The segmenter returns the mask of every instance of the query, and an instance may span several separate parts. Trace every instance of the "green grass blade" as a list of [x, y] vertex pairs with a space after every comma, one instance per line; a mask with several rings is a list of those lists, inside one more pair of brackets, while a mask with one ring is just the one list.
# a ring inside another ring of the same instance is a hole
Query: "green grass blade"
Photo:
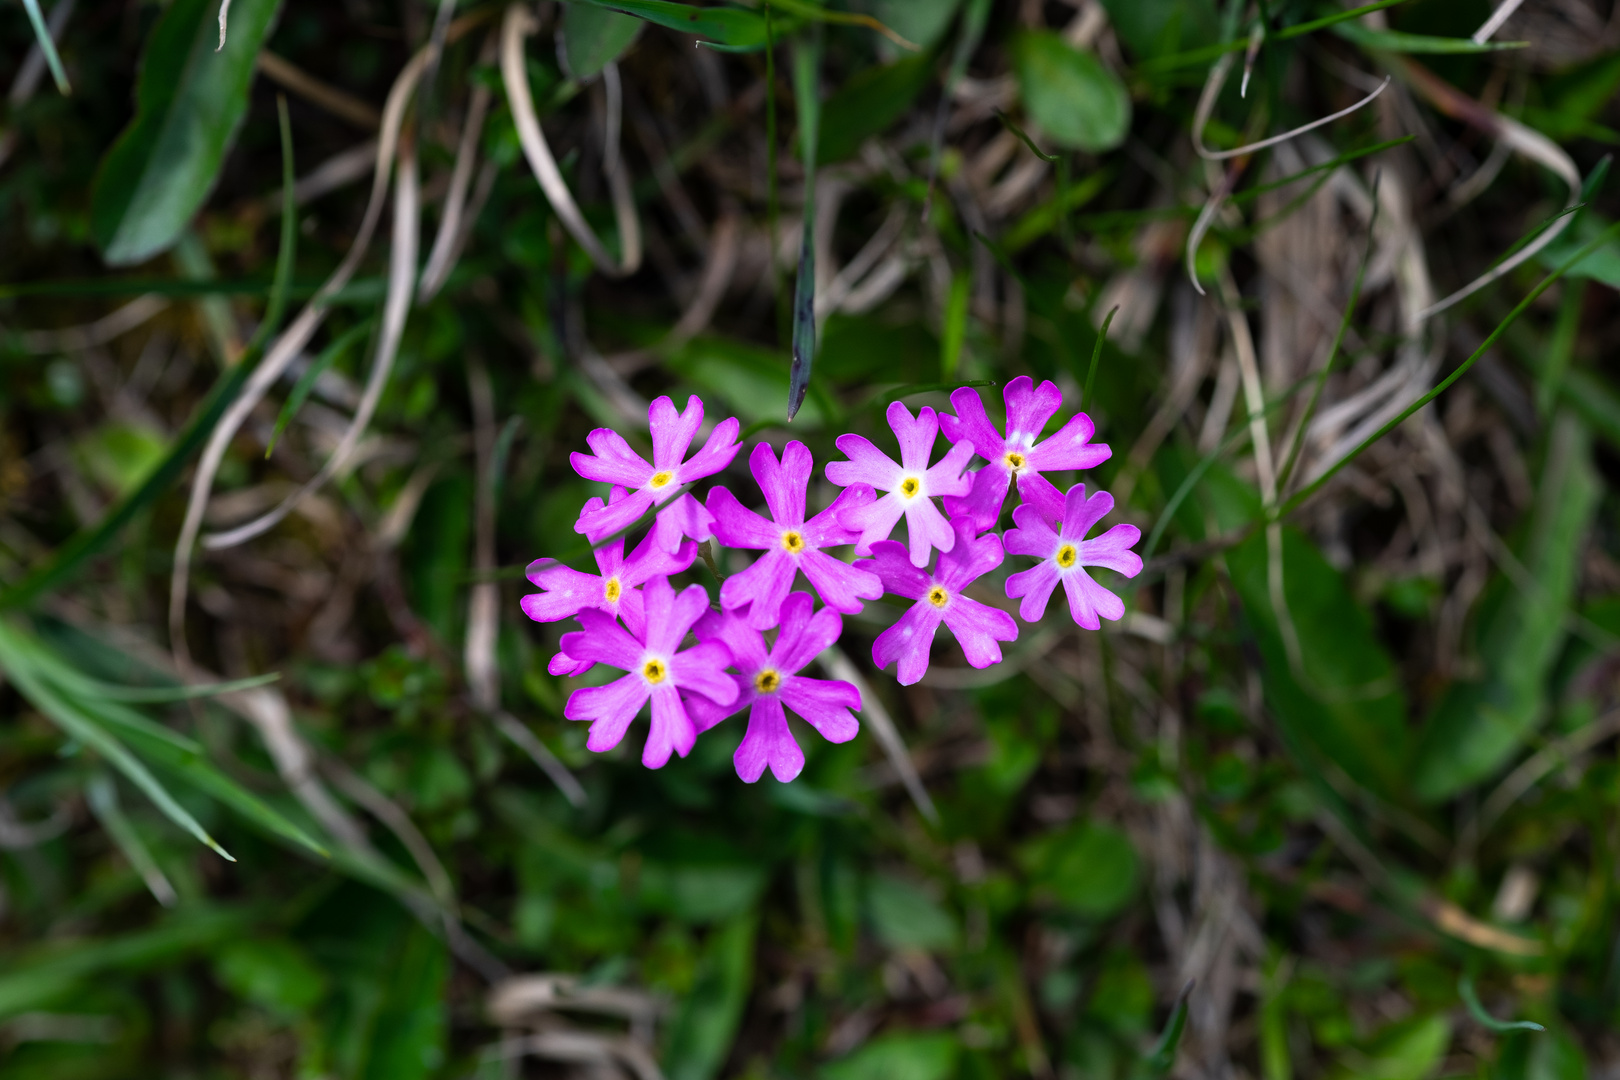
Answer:
[[59, 92], [65, 96], [70, 95], [72, 91], [54, 41], [39, 5], [39, 0], [22, 0], [25, 9], [35, 34], [37, 43], [43, 54]]
[[[1244, 37], [1145, 61], [1137, 69], [1144, 74], [1156, 74], [1212, 62], [1229, 53], [1243, 51], [1249, 46], [1249, 39]], [[1357, 19], [1367, 14], [1407, 2], [1407, 0], [1378, 0], [1378, 1], [1283, 29], [1270, 37], [1275, 41], [1287, 40], [1352, 19]]]
[[816, 152], [819, 135], [820, 108], [819, 85], [821, 43], [819, 34], [812, 34], [809, 39], [795, 44], [793, 73], [805, 178], [805, 203], [800, 257], [793, 300], [792, 355], [787, 419], [791, 421], [801, 408], [809, 387], [816, 349], [815, 278], [815, 218]]
[[352, 345], [375, 329], [375, 320], [357, 325], [344, 333], [327, 346], [301, 375], [280, 411], [265, 452], [266, 460], [270, 457], [277, 442], [308, 397], [319, 377], [339, 359], [347, 353]]
[[1541, 1032], [1546, 1030], [1542, 1024], [1530, 1021], [1521, 1021], [1511, 1022], [1498, 1020], [1486, 1011], [1478, 996], [1471, 976], [1465, 973], [1459, 977], [1458, 988], [1459, 996], [1473, 1019], [1489, 1030], [1498, 1033], [1521, 1031]]
[[1478, 43], [1466, 38], [1453, 38], [1405, 33], [1397, 31], [1373, 30], [1354, 24], [1342, 23], [1334, 27], [1335, 34], [1364, 49], [1391, 53], [1441, 55], [1473, 54], [1517, 50], [1527, 48], [1530, 43], [1526, 41], [1495, 41]]
[[1119, 309], [1117, 305], [1106, 314], [1103, 324], [1096, 337], [1086, 379], [1077, 408], [1082, 408], [1091, 402], [1095, 376], [1098, 368], [1101, 355], [1112, 322]]
[[104, 771], [98, 771], [90, 780], [86, 788], [86, 801], [108, 835], [145, 882], [155, 898], [165, 907], [173, 907], [177, 900], [175, 890], [120, 807], [113, 778]]

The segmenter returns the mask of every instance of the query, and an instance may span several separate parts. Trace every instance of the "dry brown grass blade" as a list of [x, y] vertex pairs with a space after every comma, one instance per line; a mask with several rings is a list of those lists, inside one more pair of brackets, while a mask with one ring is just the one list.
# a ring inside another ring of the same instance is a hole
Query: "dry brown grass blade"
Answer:
[[22, 331], [15, 334], [16, 343], [26, 352], [39, 356], [62, 352], [75, 352], [99, 347], [144, 324], [168, 308], [171, 302], [166, 298], [152, 293], [137, 297], [99, 319], [84, 325], [53, 330]]
[[[479, 143], [493, 96], [488, 87], [478, 83], [473, 89], [459, 142], [451, 179], [437, 233], [418, 287], [418, 303], [426, 303], [436, 296], [448, 278], [460, 252], [465, 235], [463, 223]], [[473, 216], [467, 216], [466, 228], [470, 228]]]
[[1472, 36], [1471, 40], [1476, 44], [1484, 44], [1496, 33], [1517, 10], [1522, 4], [1524, 0], [1502, 0], [1499, 6], [1495, 9], [1487, 20]]
[[1227, 53], [1212, 68], [1196, 108], [1192, 133], [1192, 139], [1195, 150], [1205, 160], [1218, 161], [1241, 157], [1290, 140], [1352, 114], [1378, 98], [1390, 83], [1392, 77], [1386, 77], [1382, 83], [1365, 97], [1352, 105], [1283, 133], [1229, 150], [1214, 151], [1207, 148], [1202, 138], [1234, 61], [1234, 54]]
[[861, 698], [861, 714], [865, 717], [916, 807], [926, 820], [937, 825], [940, 819], [937, 809], [927, 792], [896, 726], [869, 683], [845, 653], [834, 645], [818, 658], [831, 679], [847, 682], [855, 687]]
[[620, 95], [610, 93], [609, 126], [613, 141], [604, 159], [623, 251], [622, 261], [614, 260], [584, 218], [560, 172], [537, 117], [524, 60], [524, 42], [538, 27], [538, 22], [524, 4], [515, 3], [508, 6], [501, 29], [500, 64], [508, 102], [525, 157], [559, 220], [600, 271], [612, 277], [626, 277], [638, 269], [642, 258], [640, 227], [617, 145], [619, 122], [614, 116]]
[[345, 468], [355, 453], [385, 390], [398, 351], [413, 298], [420, 224], [420, 198], [414, 141], [408, 137], [400, 142], [389, 278], [376, 354], [357, 412], [338, 445], [317, 474], [273, 510], [237, 528], [203, 537], [202, 544], [207, 549], [218, 550], [238, 545], [274, 527], [304, 499]]
[[290, 92], [301, 97], [331, 114], [365, 131], [374, 131], [382, 124], [381, 114], [370, 104], [309, 74], [273, 52], [262, 50], [256, 60], [256, 67], [267, 77]]

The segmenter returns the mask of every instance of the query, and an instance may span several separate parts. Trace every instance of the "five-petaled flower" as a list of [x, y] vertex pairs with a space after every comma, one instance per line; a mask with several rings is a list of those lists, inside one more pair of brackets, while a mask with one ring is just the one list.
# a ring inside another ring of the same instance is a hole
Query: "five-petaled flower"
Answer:
[[797, 777], [804, 767], [805, 758], [787, 723], [784, 706], [803, 718], [831, 743], [843, 743], [853, 738], [860, 726], [850, 711], [862, 707], [858, 689], [846, 682], [805, 677], [797, 673], [837, 640], [842, 630], [841, 617], [826, 606], [813, 613], [814, 601], [808, 593], [794, 592], [781, 605], [781, 629], [768, 651], [762, 635], [733, 614], [710, 614], [696, 625], [698, 639], [725, 645], [732, 657], [738, 694], [735, 702], [724, 706], [698, 697], [688, 699], [688, 709], [701, 732], [747, 707], [750, 713], [746, 733], [733, 758], [738, 776], [748, 783], [757, 782], [768, 765], [777, 780], [786, 783]]
[[887, 539], [902, 516], [906, 517], [912, 566], [926, 567], [931, 550], [950, 551], [957, 539], [951, 525], [932, 500], [935, 496], [966, 496], [973, 481], [961, 472], [975, 449], [966, 441], [956, 443], [936, 465], [929, 466], [940, 422], [932, 408], [924, 405], [915, 418], [898, 400], [887, 409], [887, 419], [899, 442], [902, 457], [899, 465], [859, 434], [843, 434], [835, 443], [851, 460], [827, 464], [825, 474], [833, 484], [843, 487], [863, 483], [887, 494], [873, 502], [851, 508], [842, 514], [843, 524], [859, 532], [856, 554], [870, 555], [876, 542]]
[[[625, 486], [632, 494], [618, 502], [582, 512], [574, 530], [595, 540], [630, 527], [651, 507], [662, 506], [684, 485], [726, 469], [740, 449], [738, 419], [730, 418], [715, 426], [702, 450], [688, 459], [686, 454], [703, 421], [703, 403], [693, 395], [684, 411], [679, 413], [667, 395], [652, 402], [647, 412], [654, 449], [653, 464], [649, 464], [613, 429], [596, 428], [586, 438], [594, 454], [573, 453], [570, 460], [577, 473], [585, 479]], [[685, 494], [660, 511], [654, 533], [656, 543], [673, 554], [684, 536], [704, 540], [713, 520], [696, 500]]]
[[893, 540], [874, 543], [870, 566], [882, 580], [887, 591], [917, 601], [902, 617], [876, 638], [872, 651], [873, 661], [880, 669], [898, 661], [896, 677], [903, 686], [917, 683], [927, 670], [932, 641], [941, 622], [951, 629], [970, 666], [983, 669], [1002, 660], [999, 642], [1016, 640], [1018, 626], [1009, 614], [968, 597], [962, 592], [970, 583], [1001, 564], [1004, 558], [1001, 540], [994, 533], [975, 538], [973, 523], [961, 519], [955, 523], [955, 547], [939, 555], [933, 574], [916, 568], [907, 557], [905, 548]]
[[605, 613], [595, 609], [582, 610], [577, 617], [583, 630], [562, 636], [562, 653], [581, 661], [606, 664], [629, 673], [606, 686], [579, 689], [572, 693], [563, 712], [567, 719], [591, 722], [586, 747], [599, 753], [616, 747], [643, 705], [651, 700], [651, 728], [641, 757], [645, 767], [662, 768], [672, 751], [685, 757], [695, 743], [696, 731], [679, 691], [706, 697], [723, 706], [736, 701], [737, 687], [724, 671], [732, 660], [726, 646], [716, 642], [701, 643], [684, 650], [679, 649], [689, 630], [708, 610], [708, 596], [702, 585], [691, 585], [676, 595], [667, 578], [655, 577], [645, 585], [645, 631], [634, 636]]
[[854, 543], [858, 532], [839, 523], [841, 513], [873, 502], [872, 488], [861, 483], [848, 486], [829, 508], [806, 521], [806, 497], [814, 465], [809, 449], [795, 440], [785, 446], [780, 464], [769, 444], [758, 444], [750, 456], [751, 470], [764, 495], [771, 520], [743, 507], [726, 487], [714, 487], [709, 494], [706, 506], [714, 518], [713, 537], [728, 548], [763, 549], [765, 553], [746, 569], [725, 579], [720, 592], [721, 608], [732, 612], [747, 607], [744, 619], [757, 631], [778, 626], [781, 605], [790, 591], [797, 572], [802, 571], [828, 608], [847, 613], [860, 612], [864, 601], [880, 599], [884, 588], [874, 575], [857, 569], [820, 549]]
[[1085, 413], [1076, 413], [1052, 436], [1037, 443], [1046, 425], [1062, 406], [1062, 392], [1049, 380], [1036, 387], [1028, 376], [1018, 376], [1005, 386], [1006, 435], [1001, 434], [989, 419], [978, 391], [969, 387], [958, 388], [950, 397], [957, 415], [941, 414], [939, 421], [945, 436], [958, 446], [968, 444], [989, 464], [972, 475], [972, 491], [965, 497], [946, 497], [944, 506], [953, 519], [968, 515], [980, 532], [992, 528], [998, 519], [1011, 481], [1016, 480], [1023, 502], [1045, 495], [1055, 503], [1063, 497], [1042, 472], [1091, 469], [1108, 459], [1112, 452], [1106, 444], [1090, 444], [1095, 425]]
[[[673, 555], [659, 548], [650, 533], [627, 559], [624, 554], [625, 541], [621, 536], [593, 550], [599, 574], [586, 574], [551, 559], [539, 559], [530, 564], [526, 572], [529, 580], [544, 592], [524, 596], [520, 603], [525, 615], [538, 622], [553, 622], [571, 618], [586, 609], [596, 609], [623, 620], [633, 636], [642, 636], [645, 627], [644, 604], [640, 586], [655, 576], [669, 576], [687, 570], [697, 558], [697, 544], [690, 541], [681, 543]], [[580, 676], [594, 665], [558, 652], [547, 669], [554, 675]], [[595, 496], [584, 504], [585, 515], [600, 510], [604, 501]], [[610, 491], [609, 504], [616, 503], [626, 497], [624, 489], [616, 486]]]
[[1042, 618], [1052, 592], [1060, 581], [1068, 594], [1071, 616], [1083, 629], [1099, 630], [1101, 617], [1116, 621], [1124, 615], [1124, 601], [1094, 580], [1084, 567], [1101, 566], [1133, 578], [1142, 568], [1142, 559], [1130, 549], [1141, 537], [1137, 526], [1119, 523], [1097, 538], [1085, 540], [1090, 529], [1114, 508], [1113, 496], [1102, 490], [1087, 498], [1083, 483], [1070, 488], [1063, 500], [1060, 528], [1054, 530], [1045, 506], [1026, 504], [1014, 509], [1014, 520], [1018, 527], [1005, 533], [1005, 547], [1009, 553], [1034, 556], [1043, 560], [1033, 568], [1010, 575], [1005, 586], [1008, 598], [1022, 598], [1019, 615], [1030, 623]]

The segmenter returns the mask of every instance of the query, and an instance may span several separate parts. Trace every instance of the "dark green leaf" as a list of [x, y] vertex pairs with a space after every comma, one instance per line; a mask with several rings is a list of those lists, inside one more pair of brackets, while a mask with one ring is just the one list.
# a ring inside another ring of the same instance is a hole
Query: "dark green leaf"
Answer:
[[562, 51], [568, 73], [572, 78], [583, 81], [594, 78], [604, 67], [624, 53], [635, 40], [644, 24], [641, 19], [587, 3], [571, 2], [563, 5], [561, 29], [564, 47]]
[[1074, 913], [1093, 918], [1105, 918], [1121, 909], [1135, 892], [1138, 879], [1138, 857], [1128, 837], [1114, 827], [1095, 822], [1082, 821], [1061, 832], [1039, 837], [1025, 846], [1019, 858], [1029, 872], [1035, 895]]
[[671, 1022], [664, 1060], [665, 1073], [669, 1080], [712, 1080], [724, 1064], [742, 1018], [752, 980], [757, 919], [751, 912], [717, 929], [705, 945], [692, 990], [680, 1004]]
[[1014, 67], [1024, 103], [1032, 120], [1039, 125], [1048, 140], [1064, 147], [1100, 153], [1120, 146], [1129, 130], [1131, 115], [1130, 96], [1121, 82], [1101, 64], [1094, 54], [1074, 48], [1059, 35], [1048, 30], [1023, 33], [1014, 43]]
[[907, 112], [933, 76], [933, 58], [923, 53], [887, 65], [870, 67], [860, 71], [828, 98], [822, 110], [816, 156], [820, 165], [832, 164], [853, 157], [867, 138], [881, 133]]
[[711, 47], [730, 52], [751, 52], [764, 48], [767, 39], [765, 18], [756, 12], [730, 7], [701, 7], [662, 0], [569, 0], [575, 4], [585, 4], [633, 16], [664, 27], [703, 38]]
[[275, 18], [280, 0], [235, 0], [230, 36], [223, 49], [217, 51], [216, 5], [210, 0], [175, 0], [157, 21], [143, 55], [136, 99], [136, 116], [102, 160], [91, 199], [91, 231], [109, 266], [140, 263], [172, 247], [210, 192], [245, 112], [257, 54]]
[[1373, 30], [1354, 22], [1344, 21], [1333, 25], [1334, 33], [1365, 49], [1402, 54], [1437, 54], [1448, 55], [1485, 53], [1527, 48], [1530, 43], [1526, 41], [1493, 41], [1477, 43], [1470, 39], [1439, 37], [1384, 30]]
[[955, 1072], [960, 1046], [959, 1039], [944, 1033], [901, 1033], [874, 1039], [843, 1059], [823, 1067], [818, 1074], [818, 1080], [948, 1080]]

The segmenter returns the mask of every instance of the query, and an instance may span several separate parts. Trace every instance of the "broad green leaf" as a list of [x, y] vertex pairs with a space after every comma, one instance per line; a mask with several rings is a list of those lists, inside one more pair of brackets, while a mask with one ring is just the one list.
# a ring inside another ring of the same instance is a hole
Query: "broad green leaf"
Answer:
[[895, 949], [938, 950], [954, 948], [959, 938], [956, 921], [940, 903], [912, 882], [887, 874], [876, 874], [867, 883], [866, 898], [868, 915], [875, 933], [884, 944]]
[[277, 14], [280, 0], [234, 0], [229, 39], [219, 51], [213, 0], [174, 0], [155, 25], [144, 51], [136, 96], [136, 116], [102, 160], [91, 196], [91, 231], [108, 265], [123, 266], [142, 262], [172, 247], [210, 192], [245, 112], [257, 54]]
[[1344, 1080], [1424, 1080], [1435, 1073], [1442, 1063], [1451, 1038], [1451, 1022], [1445, 1015], [1431, 1015], [1398, 1022], [1376, 1035], [1365, 1048], [1346, 1054], [1335, 1077]]
[[[1561, 235], [1538, 254], [1537, 259], [1544, 267], [1555, 268], [1575, 254], [1581, 246], [1597, 237], [1609, 226], [1609, 222], [1588, 208]], [[1611, 240], [1584, 257], [1567, 272], [1570, 277], [1593, 279], [1615, 288], [1620, 288], [1620, 241]]]
[[1025, 845], [1019, 857], [1029, 876], [1036, 898], [1089, 918], [1101, 919], [1113, 915], [1127, 903], [1136, 890], [1139, 876], [1138, 856], [1128, 837], [1115, 827], [1095, 822], [1081, 821], [1062, 831], [1041, 836]]
[[604, 67], [624, 53], [635, 40], [644, 24], [641, 19], [587, 3], [572, 2], [564, 4], [561, 28], [563, 39], [562, 53], [570, 77], [583, 81], [594, 78]]
[[865, 8], [877, 19], [902, 37], [926, 51], [934, 47], [944, 36], [961, 4], [961, 0], [869, 0], [864, 4], [850, 4], [855, 8]]
[[1367, 28], [1357, 23], [1346, 21], [1334, 24], [1332, 32], [1363, 48], [1386, 52], [1410, 54], [1471, 54], [1523, 49], [1530, 45], [1525, 41], [1492, 41], [1477, 43], [1470, 39], [1441, 37]]
[[141, 484], [160, 463], [167, 450], [162, 433], [150, 425], [131, 421], [112, 421], [96, 429], [75, 444], [75, 454], [87, 472], [99, 483], [120, 496], [126, 496]]
[[1102, 0], [1111, 24], [1129, 49], [1139, 57], [1152, 57], [1214, 42], [1219, 38], [1219, 21], [1213, 0]]
[[576, 4], [585, 4], [633, 16], [664, 27], [704, 39], [710, 46], [722, 51], [749, 52], [765, 48], [767, 38], [765, 18], [757, 12], [731, 7], [701, 7], [662, 0], [570, 0]]
[[933, 76], [934, 63], [931, 56], [921, 53], [890, 64], [868, 67], [858, 71], [823, 104], [816, 156], [819, 164], [832, 164], [853, 157], [867, 138], [881, 133], [906, 113]]
[[[1267, 539], [1260, 531], [1228, 553], [1227, 564], [1247, 623], [1255, 633], [1264, 665], [1263, 682], [1266, 699], [1287, 748], [1313, 769], [1334, 768], [1378, 794], [1389, 797], [1400, 791], [1406, 752], [1406, 706], [1391, 660], [1378, 640], [1366, 610], [1353, 599], [1342, 577], [1307, 539], [1292, 529], [1284, 529], [1282, 548], [1284, 594], [1288, 616], [1297, 635], [1303, 672], [1293, 671], [1269, 592]], [[1206, 487], [1217, 487], [1231, 475], [1216, 467], [1205, 480]]]
[[250, 938], [229, 943], [213, 957], [214, 972], [221, 984], [241, 998], [288, 1016], [301, 1014], [317, 1003], [325, 993], [325, 978], [297, 946], [287, 940]]
[[1538, 484], [1527, 543], [1519, 556], [1530, 580], [1518, 582], [1506, 577], [1497, 583], [1497, 600], [1482, 614], [1479, 650], [1484, 679], [1452, 686], [1424, 728], [1413, 774], [1413, 787], [1424, 800], [1441, 801], [1486, 778], [1503, 766], [1550, 713], [1546, 683], [1565, 637], [1564, 624], [1573, 600], [1583, 546], [1603, 488], [1591, 460], [1590, 436], [1584, 424], [1566, 411], [1553, 418], [1549, 448]]
[[1104, 67], [1094, 54], [1074, 48], [1054, 32], [1038, 31], [1022, 34], [1015, 40], [1013, 60], [1022, 98], [1032, 120], [1044, 131], [1048, 139], [1064, 147], [1092, 152], [1106, 151], [1121, 145], [1129, 131], [1132, 111], [1129, 94], [1117, 78]]
[[449, 1015], [444, 995], [449, 973], [449, 956], [444, 942], [413, 921], [388, 959], [388, 969], [382, 982], [382, 1000], [373, 1025], [371, 1040], [363, 1070], [358, 1075], [364, 1080], [418, 1080], [437, 1073], [445, 1061]]
[[845, 1058], [822, 1067], [817, 1080], [945, 1080], [955, 1074], [960, 1043], [955, 1036], [944, 1033], [904, 1033], [885, 1036], [871, 1040]]
[[1581, 1046], [1563, 1028], [1555, 1027], [1552, 1031], [1541, 1033], [1520, 1032], [1505, 1036], [1500, 1043], [1500, 1051], [1494, 1068], [1490, 1073], [1491, 1080], [1585, 1080], [1589, 1077], [1588, 1064]]
[[757, 917], [751, 912], [715, 930], [705, 944], [692, 989], [676, 1009], [668, 1034], [663, 1065], [668, 1080], [712, 1080], [724, 1065], [741, 1022], [752, 980]]

